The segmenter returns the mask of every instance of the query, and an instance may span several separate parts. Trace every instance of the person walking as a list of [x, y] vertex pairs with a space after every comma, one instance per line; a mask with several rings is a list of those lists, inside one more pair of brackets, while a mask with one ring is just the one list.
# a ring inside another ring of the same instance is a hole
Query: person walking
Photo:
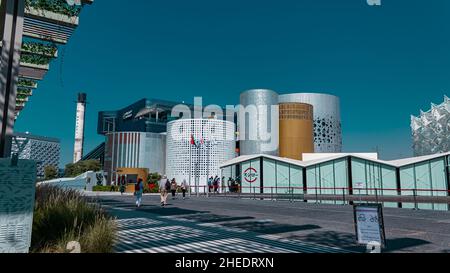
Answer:
[[213, 181], [213, 177], [211, 176], [208, 180], [207, 182], [208, 190], [209, 194], [211, 192]]
[[135, 188], [136, 206], [139, 208], [141, 205], [143, 192], [144, 188], [143, 181], [141, 178], [139, 178], [137, 184], [136, 183]]
[[175, 199], [175, 195], [177, 190], [177, 184], [175, 178], [173, 178], [171, 182], [170, 189], [170, 190], [172, 194], [172, 200]]
[[183, 200], [185, 200], [185, 194], [188, 186], [187, 185], [186, 179], [183, 179], [183, 180], [180, 186], [182, 192]]
[[167, 205], [167, 198], [168, 192], [170, 189], [170, 183], [165, 174], [159, 181], [159, 188], [161, 200], [161, 206], [163, 206], [163, 207]]
[[220, 181], [219, 183], [220, 178], [216, 175], [213, 181], [214, 194], [217, 194], [218, 193], [219, 185]]
[[125, 181], [121, 181], [122, 182], [119, 182], [120, 187], [119, 189], [122, 196], [123, 194], [124, 193], [126, 188], [125, 183]]

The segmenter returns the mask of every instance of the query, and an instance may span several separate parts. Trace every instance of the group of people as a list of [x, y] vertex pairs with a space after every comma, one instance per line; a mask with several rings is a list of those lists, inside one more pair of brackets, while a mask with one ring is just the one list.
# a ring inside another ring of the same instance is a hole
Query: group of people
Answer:
[[228, 184], [229, 192], [239, 192], [240, 187], [240, 183], [239, 179], [234, 179], [230, 177], [228, 180]]
[[166, 175], [164, 175], [159, 181], [159, 188], [161, 199], [161, 206], [164, 206], [163, 207], [167, 205], [167, 199], [169, 192], [170, 191], [172, 195], [172, 199], [175, 199], [177, 190], [180, 189], [182, 192], [183, 201], [185, 199], [186, 191], [188, 190], [188, 186], [185, 179], [184, 178], [180, 185], [178, 185], [174, 177], [170, 182]]
[[[159, 189], [161, 201], [161, 206], [166, 206], [169, 193], [172, 195], [172, 199], [176, 199], [176, 192], [181, 189], [183, 201], [186, 197], [186, 192], [189, 187], [185, 179], [178, 185], [175, 178], [169, 180], [165, 174], [158, 182]], [[134, 194], [136, 201], [136, 206], [140, 208], [142, 201], [142, 196], [144, 192], [144, 182], [140, 177], [135, 185]], [[208, 190], [209, 193], [214, 192], [214, 194], [218, 194], [221, 180], [218, 176], [212, 177], [212, 176], [207, 180]], [[235, 191], [238, 187], [238, 183], [230, 178], [228, 181], [228, 186], [231, 192]], [[126, 187], [125, 183], [121, 183], [119, 188], [122, 195], [125, 191]], [[222, 180], [223, 182], [225, 178], [223, 176]]]
[[220, 179], [217, 175], [214, 177], [210, 177], [207, 182], [208, 186], [208, 192], [211, 193], [212, 191], [216, 194], [217, 194], [219, 189], [220, 183]]

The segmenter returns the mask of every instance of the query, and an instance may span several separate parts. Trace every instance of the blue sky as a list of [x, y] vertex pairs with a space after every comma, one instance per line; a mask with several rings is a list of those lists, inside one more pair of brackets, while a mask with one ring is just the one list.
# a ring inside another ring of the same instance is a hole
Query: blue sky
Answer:
[[377, 145], [383, 159], [411, 156], [410, 114], [419, 114], [420, 109], [428, 110], [431, 102], [442, 103], [444, 94], [450, 95], [450, 23], [450, 0], [421, 1], [415, 0], [382, 0], [382, 7], [367, 6], [366, 0], [287, 0], [283, 1], [257, 0], [137, 0], [127, 3], [117, 0], [97, 0], [83, 10], [78, 28], [67, 46], [60, 50], [60, 58], [52, 62], [50, 71], [40, 85], [16, 123], [16, 131], [60, 138], [62, 146], [61, 166], [72, 161], [76, 94], [81, 91], [88, 93], [88, 100], [85, 151], [89, 151], [104, 140], [96, 133], [97, 111], [118, 109], [144, 97], [191, 102], [194, 96], [202, 96], [205, 104], [238, 104], [240, 92], [255, 88], [269, 88], [281, 93], [304, 92], [321, 92], [335, 94], [341, 98], [344, 150], [350, 152], [374, 151]]

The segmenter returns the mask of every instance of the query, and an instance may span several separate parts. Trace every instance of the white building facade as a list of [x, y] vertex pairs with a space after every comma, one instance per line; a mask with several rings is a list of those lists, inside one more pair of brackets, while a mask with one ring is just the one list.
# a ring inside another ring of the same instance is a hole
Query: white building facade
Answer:
[[167, 139], [166, 174], [169, 179], [175, 178], [177, 183], [181, 183], [185, 178], [192, 191], [196, 191], [196, 185], [201, 193], [204, 191], [208, 177], [221, 176], [220, 165], [223, 163], [236, 157], [235, 123], [216, 119], [181, 119], [167, 124]]
[[115, 179], [115, 171], [119, 168], [147, 168], [152, 173], [156, 173], [165, 174], [165, 159], [166, 137], [165, 133], [130, 132], [115, 132], [106, 135], [105, 158], [104, 171], [110, 178], [110, 174], [112, 174], [112, 178]]
[[240, 96], [240, 103], [244, 108], [238, 113], [239, 115], [238, 123], [240, 147], [240, 155], [266, 154], [271, 155], [279, 155], [279, 116], [278, 99], [279, 95], [275, 91], [264, 89], [253, 89], [242, 93]]

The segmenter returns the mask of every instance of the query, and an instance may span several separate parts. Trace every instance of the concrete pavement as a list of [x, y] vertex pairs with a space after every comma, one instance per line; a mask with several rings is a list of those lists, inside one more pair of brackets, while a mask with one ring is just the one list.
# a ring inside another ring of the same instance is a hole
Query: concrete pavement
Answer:
[[[132, 195], [103, 194], [94, 196], [118, 218], [120, 241], [117, 248], [118, 252], [256, 252], [329, 252], [352, 251], [363, 252], [365, 248], [355, 245], [352, 206], [306, 204], [302, 202], [269, 201], [204, 197], [197, 198], [169, 200], [169, 206], [162, 209], [159, 205], [159, 197], [155, 195], [144, 195], [142, 208], [134, 208], [134, 199]], [[450, 253], [450, 212], [434, 211], [420, 211], [385, 208], [384, 211], [388, 252], [443, 252]]]

